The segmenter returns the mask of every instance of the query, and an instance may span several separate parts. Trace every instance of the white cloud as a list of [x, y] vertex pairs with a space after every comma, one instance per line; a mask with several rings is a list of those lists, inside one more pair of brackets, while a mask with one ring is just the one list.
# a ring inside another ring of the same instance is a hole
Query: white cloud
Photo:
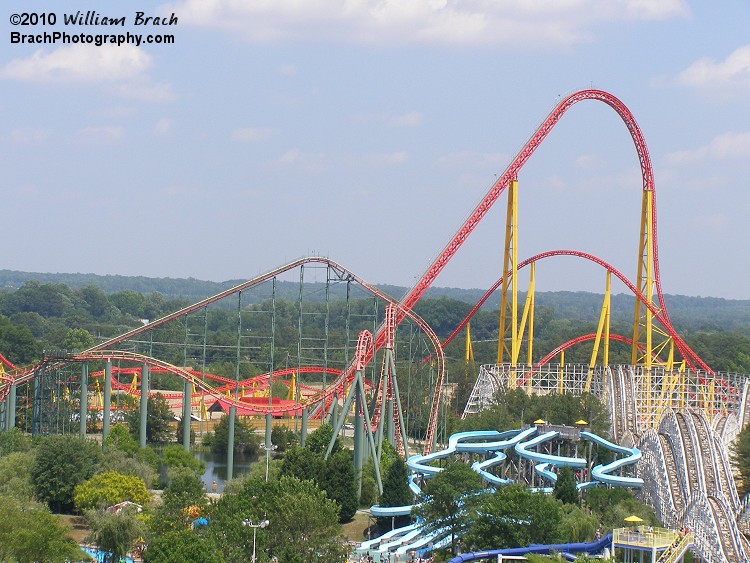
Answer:
[[745, 159], [750, 157], [750, 132], [735, 133], [733, 132], [728, 132], [717, 136], [706, 145], [695, 149], [670, 153], [666, 158], [667, 165], [677, 165], [708, 160], [712, 160]]
[[378, 153], [367, 155], [364, 159], [366, 163], [377, 166], [386, 165], [396, 165], [405, 163], [409, 158], [409, 154], [405, 151], [398, 151], [390, 153]]
[[294, 168], [300, 168], [309, 172], [318, 172], [325, 168], [326, 162], [326, 157], [321, 153], [306, 153], [297, 148], [291, 148], [273, 162], [278, 166]]
[[120, 127], [87, 127], [78, 131], [77, 136], [78, 141], [89, 144], [102, 145], [108, 145], [120, 140], [124, 137], [124, 130]]
[[291, 64], [287, 64], [282, 66], [279, 68], [279, 73], [284, 76], [295, 76], [297, 73], [297, 69], [295, 65]]
[[29, 57], [12, 60], [0, 69], [0, 78], [27, 82], [64, 84], [101, 84], [106, 93], [132, 100], [143, 102], [168, 102], [176, 98], [169, 84], [154, 82], [146, 73], [153, 65], [153, 58], [140, 48], [133, 45], [114, 46], [106, 45], [99, 47], [88, 45], [74, 45], [69, 47], [62, 47], [49, 52], [38, 50]]
[[161, 103], [173, 101], [176, 97], [172, 90], [171, 85], [166, 83], [159, 83], [153, 82], [149, 77], [138, 77], [118, 84], [110, 89], [111, 92], [121, 97], [132, 100], [143, 102], [152, 102]]
[[386, 113], [359, 113], [353, 116], [353, 121], [357, 123], [366, 124], [375, 124], [387, 127], [415, 127], [420, 125], [426, 120], [423, 113], [416, 111], [412, 111], [397, 115]]
[[681, 17], [685, 17], [689, 15], [690, 11], [687, 4], [680, 0], [628, 0], [624, 3], [628, 14], [637, 19], [648, 20], [665, 20], [676, 16]]
[[470, 151], [459, 151], [441, 156], [438, 160], [439, 164], [455, 165], [460, 167], [471, 166], [483, 166], [490, 165], [494, 167], [498, 167], [507, 163], [509, 159], [509, 155], [501, 153], [494, 153]]
[[723, 96], [745, 93], [750, 89], [750, 45], [746, 45], [737, 49], [721, 62], [707, 57], [698, 60], [691, 65], [677, 76], [677, 82], [682, 85], [694, 88], [713, 91]]
[[47, 129], [31, 128], [27, 128], [23, 129], [17, 129], [10, 132], [10, 139], [13, 144], [24, 145], [35, 145], [42, 144], [50, 138], [52, 134], [51, 130]]
[[576, 167], [586, 170], [599, 169], [603, 166], [603, 162], [600, 156], [593, 154], [584, 154], [579, 156], [575, 159], [575, 163]]
[[106, 45], [99, 47], [74, 45], [69, 47], [62, 47], [49, 52], [38, 50], [28, 58], [11, 60], [0, 71], [0, 78], [23, 81], [42, 82], [80, 82], [91, 83], [108, 82], [132, 78], [146, 71], [152, 64], [152, 58], [140, 48], [131, 45], [117, 46]]
[[269, 139], [279, 134], [280, 130], [276, 128], [266, 127], [258, 127], [254, 128], [243, 128], [235, 129], [231, 134], [232, 139], [239, 142], [255, 142]]
[[389, 125], [393, 127], [412, 127], [417, 126], [422, 124], [424, 120], [423, 114], [419, 112], [414, 111], [408, 113], [390, 118]]
[[157, 122], [154, 128], [154, 133], [159, 136], [164, 136], [170, 134], [172, 131], [172, 120], [165, 118], [160, 118]]
[[226, 29], [254, 42], [291, 41], [317, 39], [327, 41], [390, 46], [408, 44], [518, 46], [541, 48], [568, 46], [590, 40], [590, 26], [600, 23], [640, 20], [658, 20], [687, 16], [690, 12], [685, 0], [451, 0], [258, 0], [251, 2], [232, 0], [182, 0], [162, 7], [162, 13], [179, 13], [181, 23]]

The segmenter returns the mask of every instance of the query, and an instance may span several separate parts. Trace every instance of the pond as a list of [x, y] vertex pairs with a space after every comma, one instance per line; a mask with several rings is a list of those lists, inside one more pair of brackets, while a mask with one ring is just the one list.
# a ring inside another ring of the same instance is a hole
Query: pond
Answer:
[[[212, 492], [212, 483], [215, 481], [217, 485], [217, 492], [222, 493], [227, 477], [227, 457], [225, 453], [215, 453], [208, 451], [193, 452], [194, 457], [205, 462], [206, 466], [202, 479], [206, 487], [206, 491]], [[233, 467], [233, 476], [234, 478], [247, 474], [251, 466], [259, 461], [259, 456], [250, 456], [243, 454], [235, 453]]]

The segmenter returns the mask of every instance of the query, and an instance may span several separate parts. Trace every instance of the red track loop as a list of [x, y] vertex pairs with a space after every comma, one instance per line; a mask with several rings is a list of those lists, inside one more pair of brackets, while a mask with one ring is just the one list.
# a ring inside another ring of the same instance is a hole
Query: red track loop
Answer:
[[[532, 263], [555, 256], [572, 256], [592, 261], [617, 277], [634, 295], [643, 304], [652, 312], [655, 318], [674, 341], [677, 348], [692, 369], [701, 369], [711, 374], [715, 372], [682, 340], [673, 327], [663, 308], [661, 310], [648, 301], [639, 289], [618, 270], [605, 261], [593, 255], [583, 252], [572, 250], [555, 250], [541, 253], [524, 260], [517, 265], [519, 270]], [[447, 346], [459, 333], [487, 300], [503, 283], [502, 276], [487, 291], [462, 321], [443, 342], [443, 347]]]

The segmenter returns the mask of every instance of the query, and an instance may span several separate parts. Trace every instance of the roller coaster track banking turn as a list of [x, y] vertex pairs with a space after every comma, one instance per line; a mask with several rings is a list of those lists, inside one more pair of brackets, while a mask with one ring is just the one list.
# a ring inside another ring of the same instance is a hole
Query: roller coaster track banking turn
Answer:
[[[544, 259], [561, 256], [568, 256], [581, 258], [595, 263], [617, 277], [654, 316], [663, 326], [665, 330], [674, 340], [676, 346], [692, 369], [702, 369], [708, 373], [713, 373], [712, 369], [688, 346], [671, 325], [664, 308], [660, 309], [648, 301], [646, 297], [623, 273], [607, 262], [591, 254], [579, 251], [565, 249], [542, 252], [518, 263], [519, 270]], [[501, 277], [486, 291], [482, 297], [453, 331], [443, 342], [443, 347], [447, 346], [466, 326], [471, 319], [491, 296], [503, 283], [505, 277]], [[557, 354], [550, 353], [538, 363], [544, 364]], [[566, 343], [556, 350], [564, 349]], [[628, 343], [633, 344], [632, 338]], [[575, 344], [572, 340], [570, 344]]]
[[[122, 343], [168, 322], [183, 317], [208, 305], [261, 283], [297, 267], [310, 263], [324, 264], [343, 279], [353, 280], [372, 294], [396, 306], [396, 324], [408, 318], [422, 330], [433, 343], [437, 367], [430, 418], [427, 428], [426, 447], [429, 451], [437, 422], [445, 371], [442, 347], [432, 331], [412, 310], [417, 303], [502, 194], [517, 178], [520, 171], [561, 118], [573, 105], [585, 100], [599, 101], [611, 107], [624, 122], [632, 138], [641, 167], [643, 204], [642, 209], [637, 282], [633, 285], [613, 268], [598, 258], [573, 251], [553, 251], [539, 257], [563, 254], [581, 256], [598, 263], [616, 275], [636, 294], [634, 319], [633, 356], [641, 349], [647, 363], [651, 363], [651, 320], [656, 319], [673, 340], [686, 361], [709, 372], [711, 371], [677, 335], [671, 325], [664, 302], [660, 279], [656, 230], [656, 210], [653, 171], [645, 140], [630, 110], [617, 98], [606, 91], [591, 89], [576, 92], [562, 99], [537, 129], [422, 276], [398, 303], [338, 264], [326, 258], [314, 257], [296, 260], [171, 314], [103, 342], [85, 351], [84, 355], [115, 348]], [[386, 343], [388, 338], [385, 322], [374, 332], [374, 345], [363, 360], [367, 363]], [[33, 378], [33, 370], [22, 370], [11, 374], [17, 384]], [[256, 405], [257, 412], [278, 413], [281, 409], [273, 406], [261, 407]], [[351, 378], [356, 366], [350, 363], [340, 379], [347, 380]], [[645, 337], [647, 344], [642, 348], [640, 325], [647, 326]], [[226, 402], [240, 406], [236, 399], [226, 398]], [[184, 374], [177, 374], [184, 379], [193, 380]]]
[[[658, 256], [656, 208], [653, 171], [645, 140], [637, 123], [628, 108], [616, 97], [606, 91], [592, 89], [575, 92], [563, 99], [552, 111], [500, 176], [422, 277], [404, 297], [401, 303], [408, 309], [415, 305], [504, 191], [514, 181], [525, 164], [566, 112], [576, 103], [586, 100], [600, 101], [611, 107], [622, 119], [629, 131], [639, 158], [642, 176], [643, 196], [643, 208], [641, 222], [641, 238], [639, 253], [638, 287], [649, 303], [654, 290], [656, 295], [666, 328], [671, 326], [666, 310], [661, 284]], [[639, 302], [637, 300], [635, 318], [640, 321]], [[646, 337], [650, 344], [651, 336], [649, 318]], [[640, 335], [637, 324], [633, 329], [636, 336]]]
[[[386, 294], [334, 261], [323, 257], [308, 257], [299, 259], [210, 297], [149, 323], [103, 342], [71, 357], [53, 361], [53, 367], [60, 367], [66, 363], [93, 360], [119, 359], [154, 366], [173, 374], [216, 397], [224, 407], [236, 406], [240, 414], [264, 414], [281, 415], [297, 411], [308, 404], [312, 404], [330, 400], [336, 392], [340, 394], [344, 384], [352, 380], [357, 366], [353, 362], [330, 387], [301, 404], [289, 405], [249, 405], [235, 398], [226, 396], [220, 391], [208, 385], [189, 371], [160, 360], [142, 355], [111, 349], [115, 346], [169, 322], [178, 319], [218, 301], [269, 280], [285, 272], [310, 263], [322, 264], [332, 269], [343, 279], [347, 279], [355, 282], [373, 295], [395, 307], [400, 314], [400, 319], [408, 318], [423, 332], [433, 345], [436, 361], [436, 371], [444, 376], [444, 358], [439, 339], [428, 325], [415, 313], [399, 304]], [[16, 369], [2, 380], [20, 385], [33, 379], [35, 366], [24, 369]], [[355, 358], [358, 362], [368, 363], [372, 358], [374, 351], [371, 346], [364, 356]], [[436, 411], [436, 417], [440, 399], [439, 392], [434, 394], [432, 410]], [[6, 384], [3, 391], [10, 387]], [[436, 388], [442, 390], [442, 384]], [[268, 374], [260, 377], [268, 378]]]

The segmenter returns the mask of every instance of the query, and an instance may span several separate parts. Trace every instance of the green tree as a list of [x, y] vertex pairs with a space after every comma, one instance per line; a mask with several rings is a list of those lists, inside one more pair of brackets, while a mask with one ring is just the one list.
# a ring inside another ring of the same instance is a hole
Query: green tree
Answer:
[[126, 509], [116, 513], [105, 511], [92, 511], [87, 514], [87, 520], [91, 531], [89, 540], [98, 545], [101, 550], [108, 553], [104, 562], [119, 562], [133, 547], [136, 540], [144, 536], [147, 530], [145, 525], [138, 517], [135, 509]]
[[348, 450], [341, 450], [329, 458], [325, 465], [325, 471], [320, 485], [325, 491], [327, 496], [339, 505], [339, 522], [343, 523], [351, 521], [355, 514], [358, 506], [358, 502], [352, 453]]
[[225, 561], [220, 551], [215, 548], [210, 538], [203, 534], [199, 534], [192, 530], [182, 529], [168, 532], [163, 535], [149, 539], [148, 546], [143, 555], [144, 563], [183, 563], [187, 561], [194, 563], [221, 563]]
[[37, 281], [28, 281], [8, 297], [5, 304], [6, 315], [21, 312], [35, 312], [44, 317], [61, 317], [72, 309], [71, 292], [69, 288], [62, 284], [43, 284]]
[[83, 440], [74, 435], [51, 435], [42, 439], [36, 449], [36, 455], [31, 471], [31, 478], [37, 499], [48, 504], [55, 512], [70, 511], [73, 507], [73, 496], [75, 487], [92, 477], [96, 466], [101, 458], [100, 446], [92, 441]]
[[598, 519], [591, 511], [571, 504], [566, 504], [563, 508], [563, 515], [559, 527], [559, 536], [563, 542], [582, 542], [594, 540], [595, 533], [599, 525]]
[[[333, 426], [329, 423], [325, 423], [308, 435], [305, 444], [305, 448], [314, 453], [324, 455], [327, 450], [333, 434]], [[339, 439], [337, 437], [331, 452], [331, 456], [343, 448]]]
[[110, 429], [105, 439], [104, 444], [106, 449], [113, 449], [121, 451], [127, 455], [132, 455], [136, 453], [139, 447], [138, 443], [130, 434], [127, 428], [124, 424], [115, 424]]
[[259, 562], [268, 562], [271, 555], [286, 563], [307, 563], [311, 561], [323, 561], [334, 563], [346, 561], [348, 551], [338, 521], [338, 506], [310, 481], [301, 481], [295, 478], [282, 476], [279, 480], [266, 482], [259, 480], [248, 480], [239, 494], [225, 495], [212, 506], [211, 523], [207, 528], [207, 533], [211, 534], [217, 546], [227, 561], [248, 561], [252, 554], [253, 529], [242, 525], [243, 519], [258, 523], [268, 518], [269, 524], [266, 528], [257, 530], [257, 553]]
[[286, 452], [281, 464], [280, 474], [286, 476], [292, 476], [302, 480], [311, 480], [321, 489], [325, 491], [328, 497], [336, 502], [340, 509], [339, 516], [340, 522], [349, 522], [354, 515], [359, 504], [355, 487], [355, 479], [352, 453], [348, 450], [338, 449], [326, 461], [323, 456], [325, 449], [322, 444], [328, 442], [333, 432], [328, 432], [328, 439], [325, 431], [318, 435], [319, 440], [313, 442], [313, 448], [293, 446]]
[[456, 538], [470, 525], [466, 517], [472, 505], [477, 498], [475, 494], [483, 489], [483, 483], [481, 477], [466, 464], [458, 462], [449, 462], [445, 469], [427, 481], [419, 497], [419, 502], [413, 509], [412, 514], [423, 519], [425, 523], [425, 528], [429, 532], [445, 529], [449, 531], [451, 536], [451, 554], [456, 555]]
[[[260, 437], [255, 434], [250, 426], [238, 417], [235, 421], [234, 438], [234, 446], [235, 452], [241, 452], [251, 456], [259, 454]], [[203, 438], [203, 444], [209, 446], [214, 453], [226, 453], [228, 445], [229, 417], [224, 414], [215, 428], [213, 433], [207, 433]]]
[[[102, 460], [97, 467], [97, 473], [112, 471], [125, 475], [130, 475], [141, 479], [145, 484], [147, 488], [156, 488], [158, 481], [157, 471], [158, 463], [158, 456], [151, 450], [144, 448], [143, 451], [137, 449], [135, 454], [128, 455], [121, 451], [116, 449], [109, 448], [106, 451]], [[150, 454], [153, 454], [157, 459], [153, 460]]]
[[731, 455], [731, 461], [740, 476], [737, 484], [738, 494], [742, 497], [746, 495], [750, 492], [750, 426], [746, 426], [738, 435], [732, 448]]
[[578, 504], [579, 496], [576, 487], [576, 481], [574, 473], [571, 467], [567, 466], [563, 466], [558, 470], [557, 479], [553, 492], [553, 496], [565, 504]]
[[168, 468], [183, 467], [201, 474], [205, 471], [205, 462], [195, 457], [181, 445], [171, 445], [164, 448], [162, 458], [162, 463]]
[[610, 489], [596, 488], [586, 491], [584, 498], [585, 506], [595, 515], [599, 522], [599, 527], [603, 530], [610, 530], [621, 527], [625, 524], [624, 519], [631, 515], [640, 516], [647, 525], [659, 525], [652, 509], [637, 500], [631, 491], [621, 488], [615, 487]]
[[477, 496], [470, 515], [471, 525], [464, 537], [464, 542], [467, 547], [480, 550], [524, 546], [534, 543], [554, 543], [558, 538], [558, 529], [563, 515], [561, 502], [544, 494], [530, 491], [525, 485], [517, 484], [502, 487], [490, 493], [484, 493]]
[[162, 494], [163, 504], [155, 510], [151, 525], [152, 537], [159, 537], [177, 531], [188, 529], [198, 516], [206, 512], [208, 501], [204, 485], [198, 474], [188, 468], [178, 467], [169, 471], [169, 482]]
[[207, 499], [205, 487], [199, 475], [188, 468], [180, 467], [170, 470], [170, 477], [168, 486], [164, 489], [162, 497], [164, 506], [171, 508], [180, 510], [189, 506], [200, 506], [205, 507], [207, 504]]
[[313, 452], [307, 448], [303, 448], [295, 445], [290, 448], [285, 454], [282, 460], [281, 471], [281, 475], [295, 477], [301, 480], [311, 480], [317, 483], [322, 481], [325, 470], [325, 462], [322, 455]]
[[61, 563], [69, 561], [83, 561], [86, 557], [73, 540], [67, 537], [68, 529], [62, 526], [56, 516], [50, 513], [46, 507], [34, 504], [21, 504], [11, 498], [0, 496], [0, 554], [0, 560], [24, 562], [41, 561], [53, 563]]
[[144, 308], [146, 301], [146, 296], [133, 290], [124, 290], [111, 294], [109, 297], [110, 301], [124, 314], [137, 318], [142, 318], [144, 313]]
[[[390, 465], [385, 475], [383, 482], [383, 492], [380, 499], [380, 506], [391, 507], [400, 506], [404, 506], [413, 504], [414, 496], [408, 485], [408, 468], [406, 464], [400, 457], [397, 457]], [[399, 516], [393, 520], [390, 518], [378, 518], [378, 527], [382, 530], [390, 529], [394, 525], [398, 527], [406, 525], [409, 519], [409, 516]]]
[[34, 452], [14, 452], [7, 455], [0, 457], [0, 495], [11, 497], [20, 502], [29, 502], [33, 500], [34, 496], [34, 489], [30, 477], [30, 473], [34, 463]]
[[271, 439], [272, 444], [276, 445], [278, 453], [283, 453], [290, 447], [298, 442], [297, 435], [288, 427], [280, 425], [277, 425], [272, 428]]
[[82, 299], [85, 304], [85, 308], [90, 315], [96, 319], [103, 320], [109, 316], [111, 305], [108, 297], [100, 288], [94, 285], [88, 285], [81, 288], [77, 291], [77, 295]]
[[31, 439], [18, 428], [15, 427], [5, 432], [0, 432], [0, 457], [15, 452], [20, 452], [29, 451], [31, 448]]
[[0, 352], [10, 361], [16, 364], [24, 364], [31, 363], [41, 355], [41, 347], [27, 326], [15, 326], [6, 318], [0, 315]]
[[94, 345], [94, 340], [90, 333], [86, 329], [78, 328], [68, 329], [62, 344], [64, 349], [77, 352], [90, 348]]
[[141, 505], [147, 504], [150, 500], [150, 496], [142, 479], [131, 475], [125, 475], [112, 471], [107, 471], [93, 476], [92, 478], [75, 487], [74, 494], [74, 504], [77, 510], [84, 512], [93, 509], [102, 509], [125, 501], [129, 501]]
[[[173, 434], [170, 430], [170, 426], [174, 420], [174, 416], [164, 396], [160, 393], [156, 393], [154, 396], [150, 396], [147, 401], [146, 432], [146, 439], [148, 443], [163, 443], [168, 442]], [[131, 435], [138, 436], [140, 431], [140, 406], [127, 413], [126, 419]]]

